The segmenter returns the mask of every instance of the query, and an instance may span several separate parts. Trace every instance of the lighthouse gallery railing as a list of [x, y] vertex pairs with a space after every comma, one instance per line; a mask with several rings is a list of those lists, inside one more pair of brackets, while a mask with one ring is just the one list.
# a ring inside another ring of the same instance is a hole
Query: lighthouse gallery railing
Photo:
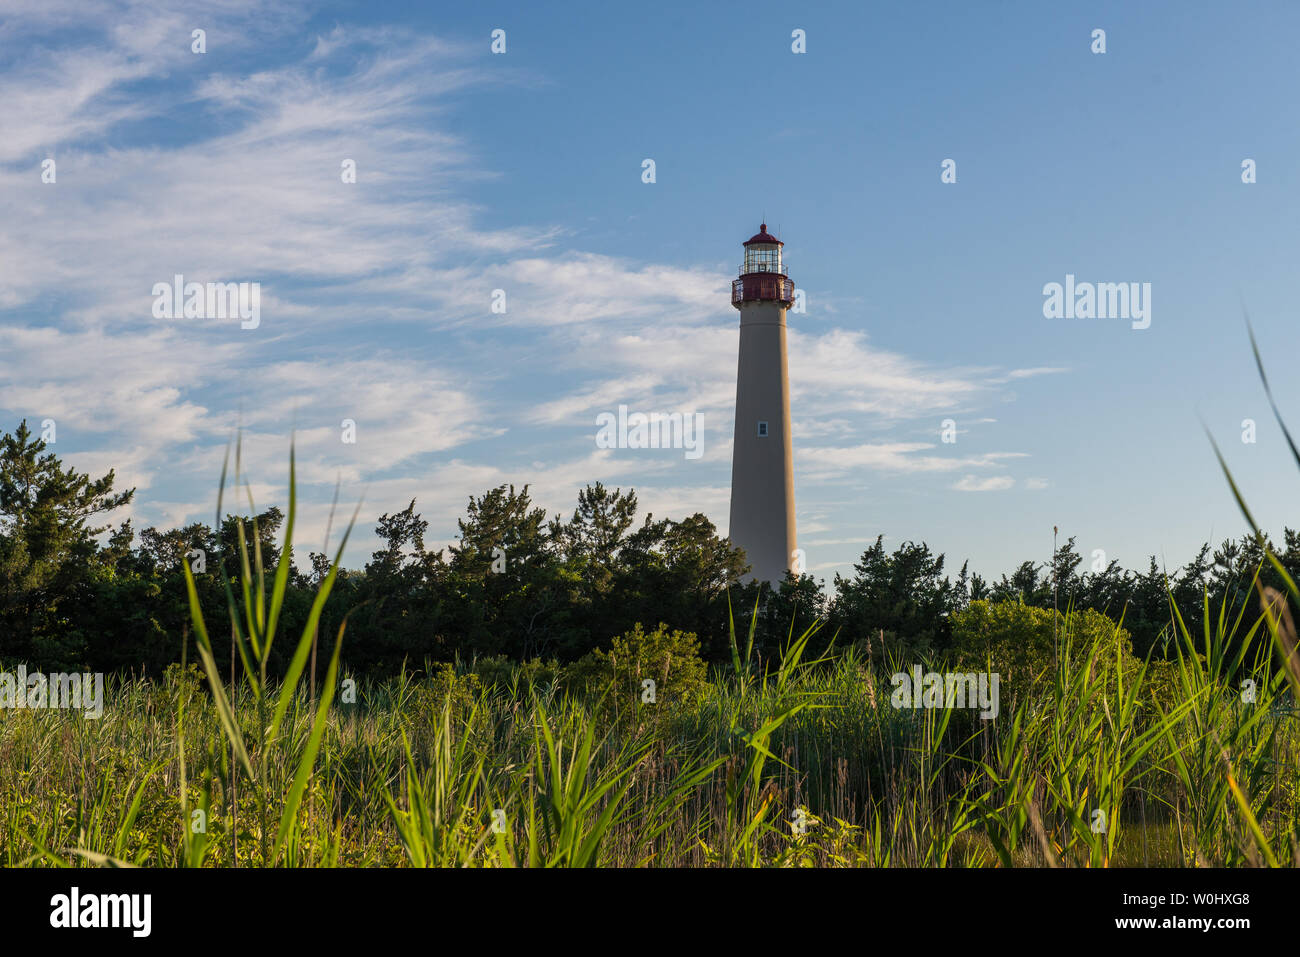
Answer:
[[787, 302], [792, 302], [794, 298], [794, 283], [788, 277], [776, 274], [751, 273], [734, 280], [732, 284], [732, 304], [737, 305], [745, 301], [767, 300]]

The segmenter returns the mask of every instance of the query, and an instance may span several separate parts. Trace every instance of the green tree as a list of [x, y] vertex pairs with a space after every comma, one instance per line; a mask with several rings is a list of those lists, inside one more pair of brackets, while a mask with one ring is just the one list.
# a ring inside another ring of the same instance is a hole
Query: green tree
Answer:
[[93, 525], [94, 518], [130, 503], [135, 490], [114, 493], [115, 474], [112, 470], [98, 479], [63, 467], [57, 456], [46, 451], [46, 442], [32, 435], [24, 419], [14, 433], [0, 437], [0, 654], [74, 668], [82, 662], [93, 636], [74, 620], [78, 600], [87, 598], [98, 575], [108, 574], [123, 548], [120, 536], [113, 540], [114, 547], [103, 553], [96, 538], [112, 527]]
[[442, 651], [470, 656], [502, 654], [525, 659], [552, 654], [569, 644], [567, 624], [571, 620], [573, 573], [563, 568], [549, 535], [544, 509], [533, 507], [526, 485], [520, 490], [502, 485], [469, 502], [466, 518], [459, 520], [460, 542], [449, 547], [451, 556], [445, 581], [448, 606], [440, 641]]
[[840, 644], [864, 640], [882, 630], [887, 640], [900, 643], [911, 650], [923, 652], [947, 645], [950, 629], [947, 616], [957, 600], [956, 590], [943, 574], [944, 556], [932, 554], [926, 544], [903, 543], [893, 554], [886, 554], [882, 535], [854, 566], [855, 577], [835, 576], [835, 596], [831, 613], [833, 626], [840, 631]]
[[[330, 598], [334, 606], [354, 609], [349, 629], [353, 640], [349, 661], [355, 668], [393, 673], [406, 661], [417, 667], [426, 657], [443, 657], [438, 645], [438, 630], [444, 614], [439, 588], [448, 570], [441, 553], [426, 549], [424, 538], [428, 524], [415, 509], [414, 498], [403, 511], [379, 516], [375, 531], [385, 544], [373, 553], [361, 576], [344, 576]], [[311, 581], [321, 581], [328, 572], [331, 560], [322, 553], [309, 555], [312, 566]]]
[[[786, 576], [775, 590], [767, 590], [760, 612], [760, 622], [755, 634], [755, 650], [769, 664], [778, 664], [782, 651], [792, 638], [798, 638], [816, 622], [826, 617], [828, 601], [823, 589], [824, 582], [819, 582], [806, 572], [797, 576], [788, 570]], [[815, 657], [823, 653], [835, 635], [824, 628], [817, 635], [816, 646], [809, 649], [806, 656]]]
[[[618, 611], [621, 631], [637, 620], [656, 620], [699, 636], [704, 657], [715, 662], [729, 658], [728, 594], [736, 608], [739, 630], [741, 613], [752, 608], [757, 586], [740, 587], [740, 580], [747, 568], [742, 551], [718, 535], [715, 526], [704, 514], [697, 513], [680, 521], [650, 519], [627, 539], [623, 572], [612, 594]], [[604, 634], [617, 633], [613, 627], [605, 626]]]

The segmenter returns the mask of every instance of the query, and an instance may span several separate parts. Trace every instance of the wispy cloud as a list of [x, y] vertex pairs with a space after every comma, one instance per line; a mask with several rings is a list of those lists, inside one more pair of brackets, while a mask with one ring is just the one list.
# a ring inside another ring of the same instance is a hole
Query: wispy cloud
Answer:
[[1015, 483], [1014, 479], [1008, 476], [995, 476], [980, 478], [973, 475], [967, 475], [952, 486], [954, 490], [972, 492], [1000, 491], [1012, 488]]
[[803, 448], [796, 451], [796, 464], [801, 474], [821, 479], [838, 478], [858, 471], [869, 470], [905, 474], [910, 473], [949, 472], [972, 468], [992, 468], [1001, 466], [1006, 460], [1025, 457], [1026, 453], [1012, 452], [997, 452], [966, 456], [946, 456], [917, 454], [936, 447], [933, 443], [905, 442], [869, 443], [846, 447]]

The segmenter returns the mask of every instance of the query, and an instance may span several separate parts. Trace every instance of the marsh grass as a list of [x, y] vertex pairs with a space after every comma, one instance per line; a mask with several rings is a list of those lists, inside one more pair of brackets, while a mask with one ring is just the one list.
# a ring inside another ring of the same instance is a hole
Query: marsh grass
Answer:
[[[988, 723], [948, 709], [895, 710], [889, 703], [888, 662], [873, 667], [851, 655], [804, 663], [806, 636], [791, 643], [782, 669], [742, 679], [729, 668], [715, 671], [703, 694], [677, 704], [665, 693], [646, 722], [612, 724], [600, 719], [599, 703], [546, 685], [478, 686], [468, 697], [409, 678], [359, 684], [355, 704], [322, 692], [313, 710], [307, 687], [257, 686], [271, 702], [287, 701], [273, 736], [250, 682], [240, 683], [222, 706], [193, 667], [167, 681], [109, 679], [103, 717], [94, 721], [75, 711], [11, 711], [0, 716], [0, 862], [10, 866], [960, 866], [1259, 865], [1296, 863], [1295, 786], [1300, 750], [1286, 680], [1257, 661], [1223, 660], [1237, 622], [1221, 619], [1206, 635], [1182, 635], [1177, 692], [1159, 701], [1145, 669], [1108, 686], [1084, 669], [1063, 670], [1033, 696]], [[227, 720], [245, 737], [257, 780], [232, 753]], [[1261, 676], [1256, 702], [1243, 704], [1239, 678]], [[1107, 829], [1093, 832], [1093, 810], [1106, 811]], [[803, 834], [790, 825], [800, 807], [808, 814]], [[193, 811], [205, 811], [206, 829], [195, 832]]]

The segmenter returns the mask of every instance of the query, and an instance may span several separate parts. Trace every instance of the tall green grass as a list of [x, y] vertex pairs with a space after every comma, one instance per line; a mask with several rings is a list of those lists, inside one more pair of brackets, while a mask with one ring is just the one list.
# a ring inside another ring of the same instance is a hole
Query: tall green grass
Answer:
[[[0, 716], [0, 861], [7, 865], [298, 866], [1047, 866], [1296, 864], [1295, 805], [1300, 749], [1283, 680], [1262, 680], [1255, 703], [1242, 702], [1241, 676], [1266, 674], [1265, 661], [1224, 661], [1239, 622], [1221, 619], [1206, 634], [1182, 635], [1174, 685], [1154, 683], [1148, 664], [1108, 683], [1098, 669], [1063, 666], [1016, 706], [988, 723], [948, 709], [897, 710], [890, 706], [888, 676], [898, 662], [868, 662], [849, 655], [805, 663], [796, 638], [779, 670], [743, 678], [729, 668], [717, 671], [702, 694], [682, 703], [661, 696], [653, 721], [610, 724], [595, 699], [562, 693], [555, 685], [435, 686], [429, 679], [360, 683], [354, 705], [323, 692], [314, 711], [300, 681], [274, 734], [256, 737], [285, 688], [271, 680], [260, 687], [273, 707], [260, 706], [246, 683], [222, 705], [202, 672], [174, 670], [167, 681], [109, 680], [104, 716], [96, 722], [76, 712], [17, 711]], [[244, 733], [255, 778], [231, 751], [229, 719]], [[1112, 650], [1101, 642], [1061, 657], [1094, 662]], [[1070, 615], [1063, 617], [1063, 646], [1074, 640]], [[1106, 813], [1106, 829], [1093, 830], [1097, 809]], [[196, 832], [194, 811], [203, 811], [206, 827]]]

